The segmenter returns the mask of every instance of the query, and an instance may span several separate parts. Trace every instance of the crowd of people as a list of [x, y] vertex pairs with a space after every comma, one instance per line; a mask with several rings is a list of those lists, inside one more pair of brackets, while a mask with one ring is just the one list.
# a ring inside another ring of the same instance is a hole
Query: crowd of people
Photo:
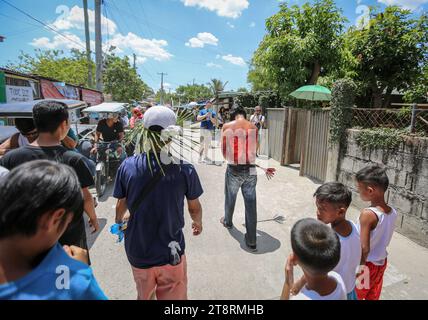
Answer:
[[[83, 215], [85, 211], [93, 233], [100, 231], [93, 199], [88, 189], [95, 182], [84, 156], [63, 145], [70, 128], [67, 107], [58, 101], [44, 102], [34, 105], [33, 113], [34, 128], [29, 124], [17, 124], [20, 133], [8, 144], [19, 147], [6, 153], [0, 160], [0, 194], [0, 299], [108, 299], [94, 277], [89, 256]], [[395, 210], [384, 201], [389, 182], [385, 169], [378, 165], [372, 165], [359, 171], [355, 178], [360, 197], [371, 204], [369, 208], [363, 210], [357, 225], [346, 219], [346, 212], [352, 201], [352, 195], [348, 188], [337, 182], [324, 184], [316, 190], [314, 197], [317, 209], [316, 216], [298, 221], [291, 230], [292, 252], [286, 262], [282, 299], [336, 300], [357, 299], [375, 300], [380, 298], [383, 277], [387, 264], [387, 249], [392, 236], [397, 215]], [[184, 212], [186, 201], [194, 237], [203, 233], [201, 197], [204, 191], [195, 166], [181, 159], [173, 159], [167, 164], [145, 153], [125, 158], [118, 170], [114, 186], [113, 197], [117, 199], [115, 221], [125, 231], [125, 250], [137, 288], [138, 299], [187, 299], [187, 273]], [[235, 105], [230, 112], [231, 122], [221, 122], [221, 150], [226, 162], [224, 216], [219, 220], [224, 228], [233, 228], [233, 216], [238, 190], [242, 190], [245, 207], [245, 242], [249, 251], [257, 252], [257, 203], [256, 198], [257, 170], [261, 169], [256, 163], [260, 129], [265, 124], [259, 108], [248, 122], [245, 109]], [[135, 111], [129, 125], [140, 120], [145, 128], [158, 133], [176, 123], [176, 115], [169, 107], [155, 106], [145, 111], [144, 116]], [[201, 123], [201, 146], [200, 155], [204, 161], [213, 129], [219, 120], [210, 103], [196, 116]], [[123, 139], [123, 127], [117, 116], [106, 120], [97, 126], [97, 134], [112, 141]], [[150, 152], [160, 154], [172, 142], [155, 136], [155, 148]], [[294, 282], [294, 269], [297, 265], [303, 270], [303, 276]], [[19, 141], [27, 138], [28, 144], [20, 146]], [[33, 140], [30, 134], [36, 131], [38, 136]], [[265, 175], [272, 176], [272, 171], [267, 170]]]

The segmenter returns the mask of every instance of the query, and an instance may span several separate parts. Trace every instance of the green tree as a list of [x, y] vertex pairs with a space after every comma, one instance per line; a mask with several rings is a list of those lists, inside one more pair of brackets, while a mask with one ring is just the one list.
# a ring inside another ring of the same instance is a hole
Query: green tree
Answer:
[[180, 101], [183, 103], [189, 103], [187, 102], [197, 101], [205, 99], [209, 99], [212, 95], [211, 89], [202, 84], [196, 84], [192, 85], [183, 85], [179, 86], [176, 90], [176, 95], [180, 97]]
[[281, 4], [279, 12], [267, 19], [266, 24], [267, 33], [253, 56], [251, 67], [247, 80], [252, 84], [253, 90], [263, 90], [270, 89], [279, 90], [284, 97], [297, 88], [306, 84], [316, 84], [320, 75], [330, 73], [340, 68], [338, 63], [342, 58], [342, 48], [344, 24], [346, 20], [332, 0], [317, 0], [312, 4], [307, 3], [302, 6], [289, 6], [285, 3]]
[[106, 57], [105, 65], [105, 69], [103, 74], [104, 88], [105, 93], [112, 94], [113, 100], [123, 102], [130, 102], [143, 99], [154, 93], [152, 89], [143, 81], [131, 65], [127, 56], [122, 58], [112, 55]]
[[248, 93], [248, 89], [244, 87], [241, 87], [237, 89], [237, 93], [238, 92]]
[[367, 27], [360, 29], [353, 27], [348, 31], [346, 43], [351, 53], [357, 60], [355, 71], [355, 78], [364, 96], [368, 97], [366, 103], [378, 108], [388, 106], [391, 94], [394, 89], [401, 91], [410, 89], [420, 78], [427, 61], [428, 25], [427, 15], [422, 15], [417, 19], [413, 17], [411, 11], [395, 6], [389, 6], [383, 12], [379, 12], [377, 8], [372, 7], [370, 13], [370, 19]]
[[421, 74], [413, 86], [405, 93], [404, 100], [408, 103], [426, 103], [428, 100], [428, 64], [425, 64], [423, 73]]
[[178, 105], [178, 104], [181, 99], [179, 99], [179, 96], [174, 92], [166, 92], [164, 89], [163, 92], [160, 88], [156, 93], [155, 96], [155, 100], [158, 102], [162, 101], [161, 100], [161, 94], [163, 93], [163, 103], [166, 104], [170, 104], [174, 103], [174, 105]]
[[[7, 68], [24, 73], [29, 73], [36, 74], [41, 76], [55, 79], [75, 85], [82, 85], [86, 87], [91, 87], [88, 82], [88, 64], [85, 53], [72, 48], [70, 56], [65, 56], [63, 51], [59, 50], [46, 50], [36, 49], [34, 55], [22, 52], [20, 54], [16, 63], [11, 62], [7, 64]], [[94, 75], [95, 73], [95, 65], [92, 61], [91, 64]]]
[[208, 83], [209, 87], [211, 90], [212, 95], [217, 97], [218, 94], [224, 90], [228, 82], [223, 83], [223, 81], [218, 79], [210, 79], [212, 80]]

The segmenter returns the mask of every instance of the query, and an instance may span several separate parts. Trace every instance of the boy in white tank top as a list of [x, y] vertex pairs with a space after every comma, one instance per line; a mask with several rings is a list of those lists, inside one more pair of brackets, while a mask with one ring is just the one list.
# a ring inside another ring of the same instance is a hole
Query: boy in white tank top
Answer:
[[[361, 252], [360, 238], [357, 228], [354, 223], [346, 219], [346, 212], [352, 201], [352, 192], [346, 186], [341, 183], [335, 182], [329, 182], [320, 186], [314, 194], [317, 208], [317, 216], [318, 220], [326, 224], [330, 224], [332, 228], [336, 233], [340, 241], [341, 247], [340, 261], [333, 270], [340, 275], [343, 280], [346, 290], [348, 300], [358, 300], [355, 289], [356, 283], [356, 275], [360, 264]], [[292, 291], [295, 293], [298, 292], [305, 283], [305, 279], [303, 276], [296, 284]]]
[[368, 277], [363, 277], [364, 272], [369, 272], [369, 283], [364, 282], [357, 285], [357, 291], [358, 299], [363, 300], [378, 300], [381, 294], [383, 282], [383, 276], [387, 266], [387, 248], [391, 240], [394, 230], [397, 214], [395, 209], [389, 206], [385, 201], [385, 193], [389, 185], [389, 181], [386, 173], [386, 169], [378, 164], [375, 164], [364, 168], [356, 174], [357, 187], [362, 201], [370, 201], [370, 207], [362, 210], [359, 220], [358, 228], [360, 233], [362, 252], [360, 264], [365, 266], [360, 274], [359, 278], [368, 279]]

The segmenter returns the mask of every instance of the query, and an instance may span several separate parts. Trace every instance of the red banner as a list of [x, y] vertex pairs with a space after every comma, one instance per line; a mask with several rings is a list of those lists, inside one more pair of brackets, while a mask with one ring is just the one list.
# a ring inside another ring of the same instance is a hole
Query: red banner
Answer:
[[81, 97], [83, 101], [84, 101], [92, 106], [100, 104], [103, 102], [103, 97], [102, 93], [95, 91], [85, 89], [81, 89]]
[[55, 99], [64, 99], [64, 97], [56, 88], [53, 83], [47, 80], [40, 80], [41, 89], [43, 98], [46, 99], [52, 98]]

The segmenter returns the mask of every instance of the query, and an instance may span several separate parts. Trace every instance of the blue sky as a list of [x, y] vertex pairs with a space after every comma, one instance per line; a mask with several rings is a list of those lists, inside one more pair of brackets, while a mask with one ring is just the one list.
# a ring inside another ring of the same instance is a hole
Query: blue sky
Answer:
[[[168, 74], [165, 78], [166, 87], [173, 90], [181, 84], [192, 83], [206, 83], [212, 78], [218, 78], [229, 82], [226, 89], [236, 89], [243, 86], [249, 87], [246, 81], [249, 61], [265, 33], [264, 25], [265, 19], [277, 12], [280, 1], [276, 0], [104, 0], [103, 39], [106, 48], [112, 45], [116, 47], [116, 54], [122, 56], [136, 54], [138, 71], [144, 81], [156, 90], [160, 88], [160, 71]], [[65, 38], [50, 31], [0, 0], [0, 35], [5, 36], [6, 40], [0, 44], [0, 67], [10, 61], [15, 61], [20, 51], [32, 53], [35, 48], [63, 49], [67, 52], [72, 47], [84, 49], [83, 13], [81, 0], [6, 0], [17, 7], [48, 24], [66, 36]], [[395, 4], [404, 6], [418, 13], [428, 9], [428, 0], [335, 0], [352, 25], [365, 12], [368, 5], [376, 5]], [[89, 0], [90, 20], [93, 20], [93, 0]], [[300, 4], [308, 1], [300, 0], [292, 0], [287, 3]], [[91, 31], [91, 41], [95, 34]]]

